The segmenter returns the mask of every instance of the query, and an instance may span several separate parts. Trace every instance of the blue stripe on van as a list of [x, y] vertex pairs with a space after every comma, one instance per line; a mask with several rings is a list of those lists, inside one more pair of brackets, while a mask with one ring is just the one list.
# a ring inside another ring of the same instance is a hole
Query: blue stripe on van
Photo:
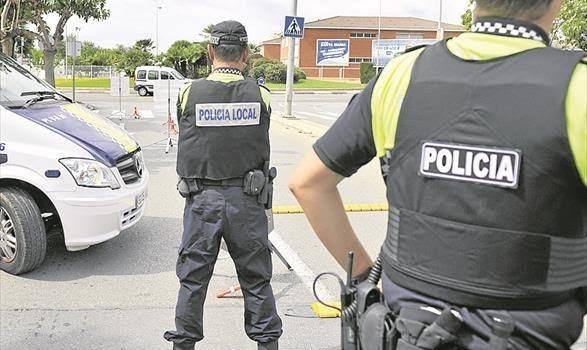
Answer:
[[116, 166], [116, 160], [128, 153], [120, 144], [114, 141], [112, 137], [106, 135], [74, 115], [60, 106], [41, 107], [36, 107], [29, 109], [12, 109], [11, 111], [29, 120], [45, 127], [65, 137], [80, 146], [94, 156], [96, 160], [100, 161], [110, 167]]

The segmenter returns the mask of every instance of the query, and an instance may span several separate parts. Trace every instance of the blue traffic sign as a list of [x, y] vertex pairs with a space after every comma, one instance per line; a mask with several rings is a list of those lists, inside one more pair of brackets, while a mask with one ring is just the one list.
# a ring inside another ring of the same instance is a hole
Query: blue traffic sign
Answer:
[[304, 17], [300, 17], [286, 16], [285, 19], [284, 31], [283, 33], [284, 37], [299, 38], [303, 38], [304, 34], [304, 25], [305, 19]]
[[257, 81], [258, 85], [264, 85], [265, 83], [265, 77], [261, 75], [261, 76], [258, 77]]

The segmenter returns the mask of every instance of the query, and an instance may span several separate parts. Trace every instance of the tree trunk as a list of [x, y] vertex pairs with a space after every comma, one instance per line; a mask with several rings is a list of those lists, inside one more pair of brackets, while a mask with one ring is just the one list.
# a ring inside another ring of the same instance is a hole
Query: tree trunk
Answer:
[[46, 82], [47, 82], [54, 87], [55, 87], [55, 70], [54, 72], [55, 64], [55, 57], [57, 52], [56, 49], [49, 49], [44, 51], [44, 62], [45, 78]]
[[13, 57], [14, 53], [14, 38], [9, 37], [2, 41], [2, 52], [8, 56]]

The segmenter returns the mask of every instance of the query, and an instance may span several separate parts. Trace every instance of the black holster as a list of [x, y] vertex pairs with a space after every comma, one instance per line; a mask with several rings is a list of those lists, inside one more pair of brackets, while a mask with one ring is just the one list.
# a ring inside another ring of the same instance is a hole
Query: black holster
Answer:
[[188, 198], [192, 195], [196, 194], [202, 191], [202, 187], [195, 178], [181, 178], [181, 176], [176, 186], [179, 193], [183, 198]]
[[448, 308], [442, 311], [440, 315], [422, 308], [403, 308], [400, 313], [395, 322], [397, 343], [392, 349], [403, 350], [425, 350], [446, 349], [446, 345], [456, 345], [458, 338], [457, 334], [463, 322], [455, 313], [452, 309]]
[[274, 167], [270, 168], [270, 164], [268, 160], [267, 162], [265, 162], [263, 167], [262, 174], [264, 178], [264, 183], [260, 192], [258, 195], [258, 202], [265, 205], [265, 209], [272, 209], [273, 193], [273, 182], [277, 175], [277, 169]]

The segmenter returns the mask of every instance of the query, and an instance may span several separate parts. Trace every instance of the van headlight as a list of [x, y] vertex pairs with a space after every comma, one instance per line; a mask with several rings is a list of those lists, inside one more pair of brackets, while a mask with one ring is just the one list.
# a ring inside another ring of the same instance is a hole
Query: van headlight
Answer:
[[109, 187], [113, 189], [119, 189], [120, 185], [113, 173], [110, 169], [103, 164], [97, 161], [85, 159], [66, 158], [58, 160], [68, 169], [78, 186], [102, 188]]

